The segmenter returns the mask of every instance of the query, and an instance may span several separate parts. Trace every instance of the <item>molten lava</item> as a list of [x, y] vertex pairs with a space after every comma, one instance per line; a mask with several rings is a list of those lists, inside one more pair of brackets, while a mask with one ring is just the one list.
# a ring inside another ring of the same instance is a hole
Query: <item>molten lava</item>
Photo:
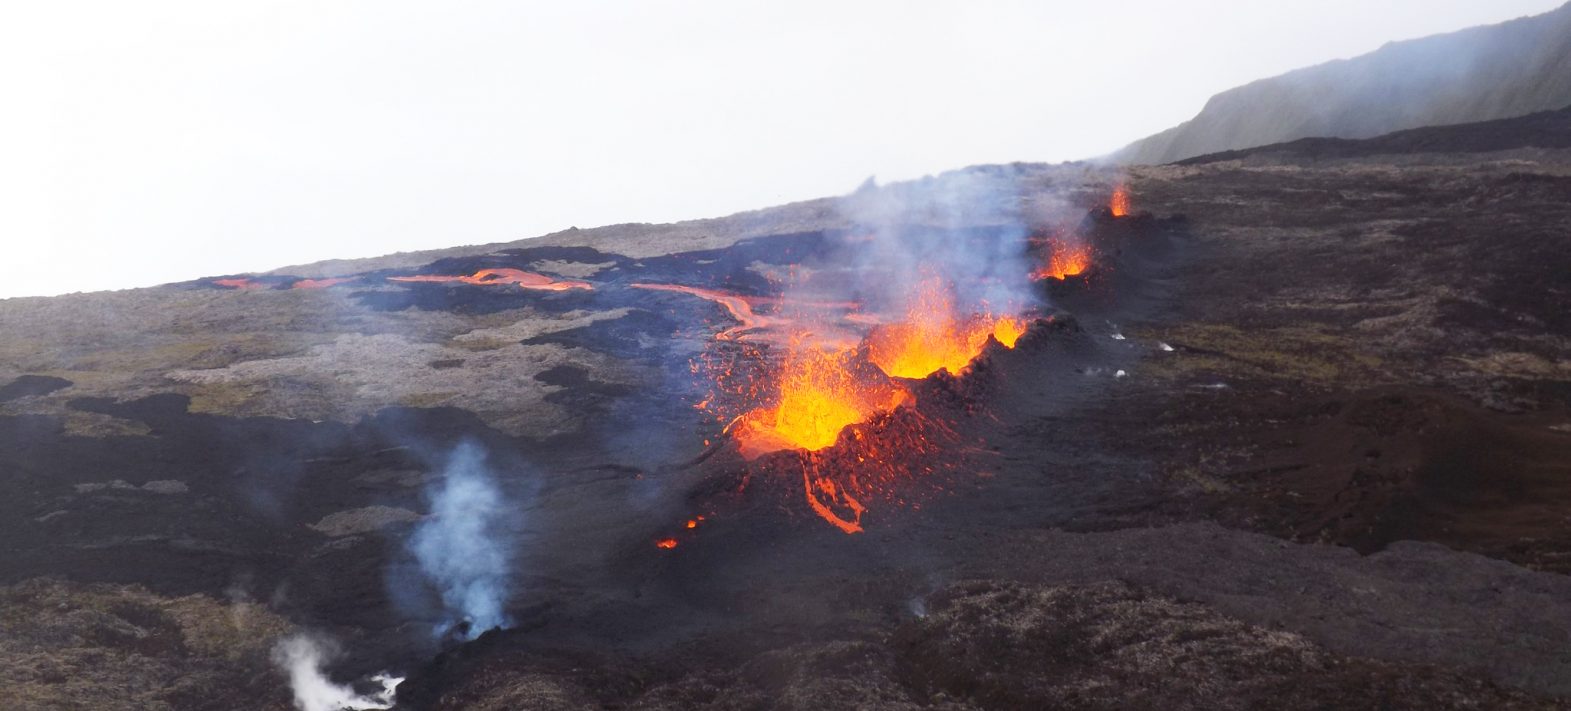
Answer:
[[957, 314], [949, 288], [938, 278], [925, 279], [911, 303], [905, 321], [876, 327], [868, 336], [869, 359], [887, 374], [894, 377], [921, 379], [942, 369], [956, 375], [979, 354], [991, 336], [1010, 349], [1026, 327], [1024, 321], [1011, 317], [961, 317]]
[[572, 280], [559, 280], [540, 274], [509, 268], [491, 268], [480, 270], [469, 276], [421, 275], [388, 277], [389, 281], [410, 282], [454, 282], [477, 285], [515, 284], [524, 289], [550, 291], [564, 291], [576, 289], [591, 290], [594, 286], [587, 282]]
[[737, 294], [708, 289], [672, 284], [644, 283], [633, 283], [631, 287], [641, 289], [683, 293], [711, 301], [724, 307], [738, 325], [723, 331], [716, 336], [719, 340], [733, 340], [746, 332], [767, 327], [773, 322], [769, 319], [755, 313], [753, 300], [748, 297]]
[[1092, 250], [1088, 245], [1081, 243], [1072, 244], [1062, 239], [1052, 239], [1047, 241], [1048, 251], [1047, 264], [1039, 268], [1033, 273], [1032, 278], [1039, 280], [1051, 278], [1061, 280], [1084, 273], [1092, 265]]
[[773, 406], [757, 408], [741, 416], [735, 425], [734, 434], [745, 456], [751, 459], [766, 453], [786, 449], [819, 450], [833, 445], [845, 427], [865, 420], [877, 412], [891, 410], [911, 401], [911, 396], [906, 390], [892, 383], [859, 376], [853, 365], [854, 350], [827, 348], [800, 337], [793, 341], [779, 369], [777, 395]]
[[1123, 185], [1116, 186], [1109, 202], [1109, 209], [1112, 216], [1117, 217], [1123, 217], [1130, 214], [1130, 202], [1128, 193], [1126, 189]]
[[656, 541], [655, 544], [659, 549], [673, 549], [677, 547], [678, 541], [673, 538], [664, 538]]
[[248, 278], [228, 278], [214, 280], [212, 284], [228, 288], [240, 290], [253, 290], [269, 288], [267, 284], [257, 282]]
[[295, 289], [324, 289], [355, 280], [355, 277], [335, 277], [333, 278], [311, 279], [302, 279], [293, 283], [290, 288]]
[[[716, 335], [717, 340], [741, 340], [745, 337], [751, 338], [758, 332], [767, 329], [788, 329], [794, 327], [798, 320], [777, 313], [788, 304], [794, 312], [802, 310], [811, 322], [819, 324], [840, 320], [855, 322], [856, 313], [847, 313], [860, 307], [859, 303], [847, 301], [817, 301], [794, 299], [789, 302], [779, 297], [750, 296], [712, 289], [674, 284], [650, 283], [633, 283], [632, 288], [688, 294], [722, 305], [738, 325], [723, 330]], [[848, 345], [855, 340], [855, 336], [842, 333], [843, 329], [823, 328], [818, 331], [817, 337], [820, 342]], [[776, 312], [771, 314], [759, 313], [767, 308]], [[840, 316], [828, 317], [831, 312], [839, 312]]]

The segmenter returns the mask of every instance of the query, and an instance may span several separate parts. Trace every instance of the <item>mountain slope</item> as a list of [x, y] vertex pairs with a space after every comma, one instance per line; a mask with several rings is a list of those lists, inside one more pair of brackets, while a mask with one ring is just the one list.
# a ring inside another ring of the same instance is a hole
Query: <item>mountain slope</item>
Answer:
[[1414, 40], [1391, 43], [1370, 54], [1305, 68], [1238, 87], [1212, 97], [1194, 119], [1134, 143], [1115, 154], [1114, 159], [1124, 163], [1160, 164], [1212, 153], [1277, 143], [1312, 136], [1364, 138], [1416, 127], [1500, 119], [1571, 105], [1571, 7], [1570, 3], [1546, 14]]
[[1528, 149], [1553, 150], [1571, 149], [1571, 106], [1559, 110], [1539, 112], [1519, 117], [1454, 125], [1434, 126], [1405, 130], [1366, 139], [1353, 139], [1318, 137], [1304, 138], [1288, 142], [1202, 155], [1177, 161], [1179, 165], [1196, 165], [1233, 160], [1281, 160], [1288, 161], [1349, 159], [1376, 156], [1451, 153], [1460, 154], [1483, 153]]

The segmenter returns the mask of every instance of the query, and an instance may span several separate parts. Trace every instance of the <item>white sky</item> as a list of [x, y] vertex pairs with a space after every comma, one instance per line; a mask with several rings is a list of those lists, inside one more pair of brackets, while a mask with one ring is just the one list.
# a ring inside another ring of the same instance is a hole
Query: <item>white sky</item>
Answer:
[[849, 191], [871, 174], [886, 182], [986, 162], [1071, 160], [1101, 154], [1193, 116], [1212, 93], [1298, 67], [1366, 52], [1388, 42], [1548, 11], [1564, 0], [1222, 0], [1094, 2], [908, 1], [437, 2], [12, 1], [0, 11], [0, 297], [131, 287], [312, 261], [532, 237], [566, 227], [706, 217]]

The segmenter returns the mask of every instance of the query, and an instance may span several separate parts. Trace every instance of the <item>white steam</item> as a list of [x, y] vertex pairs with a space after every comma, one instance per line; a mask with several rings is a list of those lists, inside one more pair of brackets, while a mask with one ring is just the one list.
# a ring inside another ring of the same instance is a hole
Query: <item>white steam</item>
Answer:
[[859, 272], [852, 299], [904, 312], [917, 292], [913, 287], [927, 277], [936, 276], [955, 288], [956, 306], [961, 312], [1008, 313], [1034, 306], [1038, 299], [1029, 279], [1032, 268], [1026, 249], [1026, 207], [1019, 175], [1011, 168], [963, 170], [908, 183], [879, 187], [870, 182], [839, 201], [839, 211], [862, 232], [843, 261]]
[[383, 687], [378, 692], [362, 695], [349, 686], [333, 683], [323, 672], [324, 663], [333, 649], [329, 643], [304, 635], [298, 635], [282, 639], [273, 650], [273, 662], [288, 674], [295, 706], [300, 711], [344, 711], [348, 710], [389, 709], [393, 707], [397, 686], [404, 678], [379, 675], [371, 678]]
[[432, 514], [416, 529], [407, 546], [424, 574], [437, 591], [451, 622], [434, 631], [439, 638], [457, 627], [469, 640], [490, 629], [509, 625], [504, 609], [509, 587], [511, 555], [502, 526], [509, 507], [493, 480], [480, 447], [467, 442], [459, 446], [448, 461], [443, 479], [428, 492]]

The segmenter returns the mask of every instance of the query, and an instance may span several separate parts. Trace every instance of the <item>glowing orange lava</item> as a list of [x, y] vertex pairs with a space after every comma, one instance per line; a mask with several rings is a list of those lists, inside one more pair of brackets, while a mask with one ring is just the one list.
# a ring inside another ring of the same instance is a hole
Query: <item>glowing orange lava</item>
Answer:
[[957, 374], [981, 352], [990, 335], [1010, 349], [1025, 328], [1025, 323], [1017, 318], [960, 317], [956, 312], [950, 290], [941, 279], [930, 278], [923, 281], [910, 305], [905, 321], [876, 327], [868, 335], [869, 359], [890, 376], [917, 379], [942, 370]]
[[[779, 329], [793, 327], [798, 320], [775, 314], [758, 313], [764, 309], [778, 310], [788, 302], [780, 297], [750, 296], [712, 289], [674, 284], [652, 283], [633, 283], [632, 288], [688, 294], [720, 304], [738, 324], [716, 334], [717, 340], [740, 340], [766, 329]], [[817, 301], [794, 299], [789, 302], [791, 309], [807, 311], [811, 321], [819, 323], [831, 322], [837, 319], [824, 317], [830, 312], [848, 312], [860, 308], [858, 303], [847, 301]], [[855, 338], [834, 328], [823, 328], [818, 332], [819, 341], [849, 345]], [[839, 315], [839, 320], [852, 321], [856, 314]]]
[[1115, 217], [1122, 217], [1127, 216], [1130, 212], [1130, 202], [1128, 193], [1126, 189], [1123, 185], [1116, 186], [1109, 203], [1109, 207], [1111, 214]]
[[1087, 244], [1073, 244], [1061, 239], [1048, 240], [1049, 254], [1047, 264], [1037, 269], [1033, 274], [1033, 278], [1039, 280], [1051, 278], [1061, 280], [1084, 273], [1092, 265], [1092, 250]]
[[312, 279], [302, 279], [295, 282], [291, 286], [292, 289], [323, 289], [352, 281], [356, 278], [353, 277], [336, 277], [332, 278]]
[[248, 278], [229, 278], [225, 279], [219, 279], [212, 281], [216, 285], [232, 289], [245, 290], [267, 289], [269, 285], [253, 281]]
[[656, 541], [655, 544], [659, 549], [673, 549], [677, 547], [678, 541], [673, 538], [665, 538]]
[[1008, 316], [997, 319], [994, 323], [991, 335], [1002, 345], [1012, 349], [1017, 342], [1020, 336], [1024, 334], [1028, 324], [1024, 319]]
[[422, 275], [389, 277], [389, 281], [410, 282], [455, 282], [476, 285], [514, 284], [524, 289], [550, 291], [565, 291], [575, 289], [591, 290], [594, 286], [587, 282], [572, 280], [559, 280], [540, 274], [509, 268], [480, 269], [475, 274], [466, 276]]
[[771, 320], [756, 313], [749, 297], [715, 290], [672, 284], [644, 283], [631, 284], [632, 288], [690, 294], [717, 303], [725, 308], [738, 325], [721, 332], [717, 337], [722, 340], [733, 340], [745, 332], [766, 327], [771, 324]]
[[891, 410], [910, 401], [909, 393], [895, 384], [857, 377], [852, 366], [855, 353], [850, 349], [827, 348], [800, 338], [793, 342], [778, 371], [778, 390], [774, 405], [755, 409], [741, 416], [733, 432], [745, 456], [751, 459], [765, 453], [787, 449], [819, 450], [833, 445], [846, 426], [864, 421], [876, 412]]

